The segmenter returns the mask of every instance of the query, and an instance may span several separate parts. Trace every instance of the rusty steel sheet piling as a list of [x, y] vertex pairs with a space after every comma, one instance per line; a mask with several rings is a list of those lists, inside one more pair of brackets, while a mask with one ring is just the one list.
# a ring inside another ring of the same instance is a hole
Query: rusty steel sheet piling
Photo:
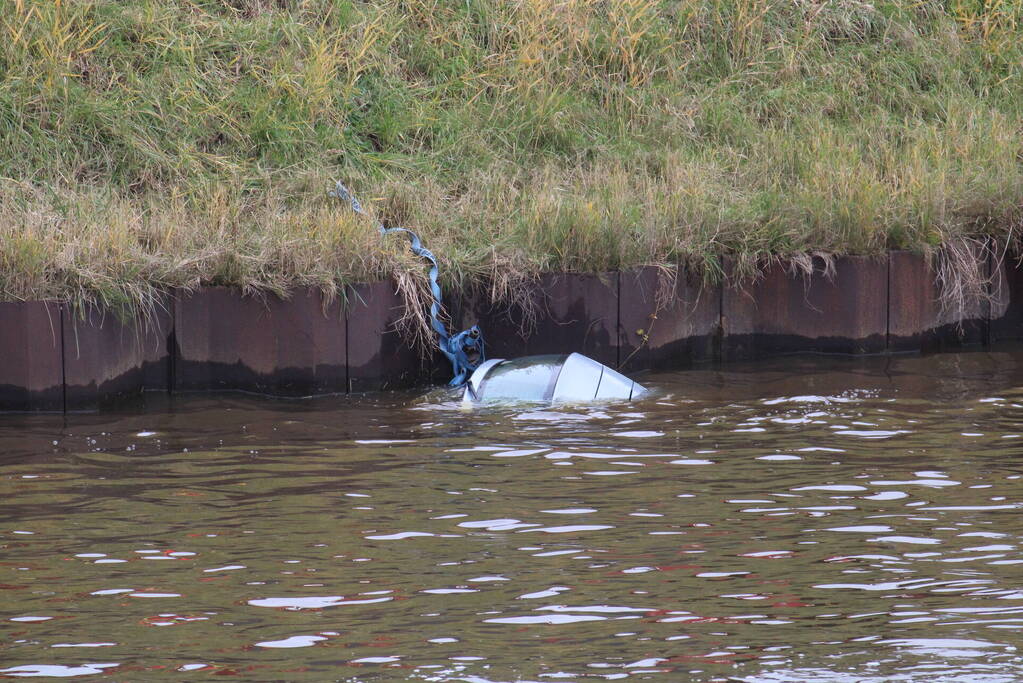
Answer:
[[70, 411], [95, 410], [109, 403], [141, 395], [143, 391], [169, 391], [171, 384], [171, 333], [174, 327], [169, 296], [164, 296], [149, 315], [123, 319], [114, 313], [92, 306], [80, 311], [62, 307], [66, 410]]
[[537, 317], [532, 333], [527, 339], [526, 347], [516, 355], [561, 354], [576, 351], [613, 368], [617, 363], [618, 272], [595, 275], [573, 274], [544, 274], [537, 285], [541, 294]]
[[726, 360], [756, 358], [779, 353], [812, 352], [853, 354], [878, 353], [885, 350], [887, 327], [887, 265], [883, 260], [849, 256], [834, 258], [833, 273], [821, 258], [814, 257], [812, 273], [805, 273], [775, 262], [768, 266], [761, 277], [752, 282], [735, 284], [734, 264], [729, 258], [724, 261], [727, 285], [723, 289], [721, 321], [722, 329], [722, 357]]
[[618, 297], [619, 273], [613, 272], [595, 275], [567, 273], [542, 275], [536, 280], [523, 285], [513, 302], [505, 303], [492, 303], [484, 291], [474, 291], [457, 294], [452, 298], [451, 315], [457, 329], [463, 329], [477, 323], [484, 333], [487, 358], [512, 358], [526, 355], [561, 354], [576, 351], [612, 367], [616, 365], [618, 353], [617, 327], [619, 314]]
[[61, 325], [61, 305], [51, 302], [32, 301], [28, 302], [0, 302], [0, 411], [62, 411], [64, 407], [63, 359]]
[[434, 368], [450, 369], [450, 365], [437, 350], [428, 364], [420, 349], [415, 348], [402, 334], [398, 323], [405, 311], [405, 303], [391, 280], [357, 285], [350, 288], [346, 315], [348, 328], [348, 391], [361, 392], [373, 390], [405, 388], [423, 383], [430, 378]]
[[917, 351], [930, 352], [981, 345], [987, 339], [987, 319], [990, 314], [987, 303], [979, 299], [968, 300], [964, 311], [942, 309], [940, 290], [935, 278], [935, 268], [924, 255], [903, 251], [890, 252], [888, 309], [889, 313], [888, 349], [892, 351]]
[[[987, 296], [968, 300], [963, 312], [942, 308], [934, 266], [921, 254], [890, 252], [887, 258], [839, 257], [830, 269], [818, 258], [808, 274], [774, 263], [752, 282], [734, 284], [734, 264], [725, 258], [725, 285], [711, 285], [654, 267], [601, 274], [544, 274], [522, 287], [511, 303], [493, 303], [485, 287], [448, 293], [452, 332], [479, 323], [484, 333], [488, 358], [577, 351], [625, 372], [687, 367], [695, 362], [752, 359], [783, 353], [821, 352], [851, 354], [938, 350], [1023, 338], [1023, 270], [1017, 257], [987, 257]], [[319, 290], [301, 289], [285, 300], [272, 295], [250, 296], [232, 288], [207, 287], [190, 294], [168, 294], [145, 320], [126, 320], [96, 308], [78, 312], [53, 302], [0, 303], [0, 410], [96, 410], [149, 390], [160, 392], [238, 390], [281, 396], [306, 396], [441, 384], [450, 380], [450, 365], [439, 351], [415, 347], [399, 324], [407, 306], [393, 281], [353, 284], [340, 299], [328, 300]]]
[[451, 318], [456, 329], [466, 329], [475, 324], [479, 326], [484, 336], [486, 358], [510, 358], [525, 355], [524, 350], [536, 332], [534, 318], [543, 308], [543, 294], [536, 285], [527, 287], [524, 296], [513, 302], [492, 302], [486, 291], [476, 289], [453, 293], [450, 308]]
[[272, 395], [291, 396], [345, 392], [347, 380], [347, 336], [345, 315], [340, 300], [326, 301], [322, 293], [311, 289], [297, 291], [287, 301], [274, 296], [244, 296], [240, 291], [212, 286], [177, 298], [175, 305], [174, 390], [243, 390]]
[[720, 284], [709, 284], [689, 277], [682, 267], [672, 273], [652, 266], [621, 273], [618, 324], [619, 369], [627, 372], [634, 370], [685, 367], [695, 362], [715, 360], [719, 351], [720, 314], [722, 290]]
[[1023, 339], [1023, 266], [1023, 255], [1010, 253], [996, 255], [992, 253], [989, 262], [991, 297], [989, 316], [989, 341], [994, 342]]

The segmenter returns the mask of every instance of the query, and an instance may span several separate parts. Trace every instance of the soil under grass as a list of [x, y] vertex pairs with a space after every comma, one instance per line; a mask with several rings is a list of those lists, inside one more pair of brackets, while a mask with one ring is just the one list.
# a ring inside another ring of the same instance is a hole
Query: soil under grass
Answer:
[[353, 2], [333, 0], [64, 0], [0, 0], [0, 300], [51, 298], [138, 306], [162, 288], [219, 284], [282, 292], [302, 284], [340, 293], [343, 283], [391, 275], [421, 283], [422, 267], [399, 238], [385, 239], [326, 193], [340, 177], [379, 220], [416, 229], [441, 261], [444, 284], [485, 283], [496, 297], [514, 295], [516, 283], [544, 270], [600, 271], [642, 264], [685, 264], [716, 278], [722, 254], [735, 254], [747, 274], [765, 257], [878, 252], [894, 247], [939, 252], [950, 245], [969, 270], [967, 239], [991, 236], [999, 246], [1016, 240], [1023, 213], [1023, 8], [1002, 0], [791, 0], [449, 0]]

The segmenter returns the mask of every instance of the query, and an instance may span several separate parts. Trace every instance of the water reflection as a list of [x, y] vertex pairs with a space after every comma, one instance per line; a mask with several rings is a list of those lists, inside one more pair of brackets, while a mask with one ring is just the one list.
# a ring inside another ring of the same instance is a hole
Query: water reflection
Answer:
[[1023, 354], [986, 353], [858, 361], [792, 360], [724, 371], [704, 370], [645, 377], [652, 397], [630, 404], [462, 411], [457, 404], [400, 394], [286, 403], [254, 399], [189, 397], [148, 412], [108, 416], [8, 416], [0, 418], [2, 601], [7, 636], [0, 645], [0, 674], [12, 677], [85, 677], [119, 680], [186, 680], [195, 675], [232, 675], [245, 680], [585, 680], [897, 681], [901, 680], [1010, 681], [1023, 679], [1020, 515]]

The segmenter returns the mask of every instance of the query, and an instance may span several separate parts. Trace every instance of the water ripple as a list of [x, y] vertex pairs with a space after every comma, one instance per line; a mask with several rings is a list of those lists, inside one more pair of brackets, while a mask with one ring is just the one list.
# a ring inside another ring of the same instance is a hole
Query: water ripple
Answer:
[[1018, 632], [1023, 626], [1019, 420], [1023, 399], [1023, 353], [972, 354], [849, 360], [801, 359], [646, 376], [652, 398], [623, 405], [498, 408], [466, 413], [454, 402], [398, 393], [286, 403], [248, 398], [175, 397], [174, 410], [75, 416], [10, 416], [0, 427], [0, 506], [5, 637], [0, 645], [1, 677], [75, 677], [126, 680], [228, 676], [249, 680], [339, 680], [532, 681], [605, 679], [712, 681], [1023, 681]]

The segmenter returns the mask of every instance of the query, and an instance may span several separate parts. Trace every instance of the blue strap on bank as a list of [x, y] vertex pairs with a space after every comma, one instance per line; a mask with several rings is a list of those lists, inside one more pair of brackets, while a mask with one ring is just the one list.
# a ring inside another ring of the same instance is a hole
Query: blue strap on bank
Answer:
[[[483, 336], [476, 325], [451, 337], [440, 317], [442, 295], [438, 280], [439, 271], [437, 262], [432, 252], [423, 246], [417, 234], [408, 229], [399, 227], [387, 228], [379, 222], [378, 227], [380, 234], [403, 233], [408, 236], [412, 252], [432, 263], [429, 272], [430, 285], [433, 297], [430, 311], [431, 323], [439, 338], [438, 347], [451, 363], [454, 376], [449, 384], [456, 387], [461, 386], [466, 382], [471, 372], [485, 360]], [[327, 194], [349, 203], [353, 211], [362, 215], [368, 215], [354, 195], [338, 180], [334, 189]]]

